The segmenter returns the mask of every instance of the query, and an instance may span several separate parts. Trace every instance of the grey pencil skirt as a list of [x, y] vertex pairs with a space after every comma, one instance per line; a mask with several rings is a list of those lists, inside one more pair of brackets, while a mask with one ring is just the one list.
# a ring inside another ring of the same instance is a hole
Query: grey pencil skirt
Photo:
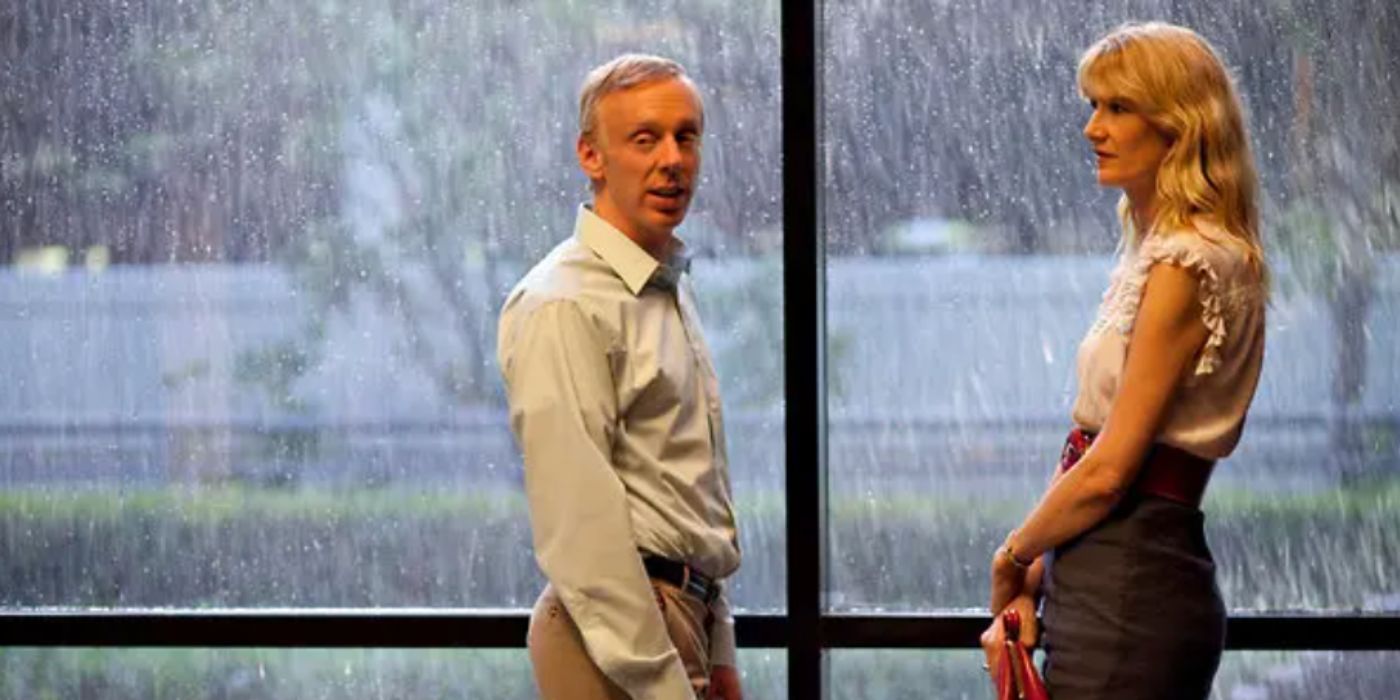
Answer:
[[1208, 698], [1223, 648], [1226, 612], [1216, 584], [1213, 559], [1204, 538], [1204, 515], [1196, 508], [1152, 496], [1130, 495], [1107, 519], [1088, 532], [1056, 549], [1049, 558], [1043, 611], [1046, 685], [1052, 700], [1157, 700], [1187, 700]]

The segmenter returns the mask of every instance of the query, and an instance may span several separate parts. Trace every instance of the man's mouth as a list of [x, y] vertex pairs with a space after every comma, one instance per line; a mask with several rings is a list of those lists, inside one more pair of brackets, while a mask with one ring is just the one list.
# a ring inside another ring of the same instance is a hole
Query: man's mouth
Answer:
[[688, 191], [687, 188], [677, 185], [650, 188], [646, 191], [657, 200], [661, 200], [656, 204], [660, 210], [672, 210], [679, 211], [684, 205]]
[[650, 188], [648, 192], [656, 196], [666, 198], [680, 198], [687, 192], [686, 188], [676, 185], [671, 186]]
[[1095, 150], [1094, 152], [1097, 157], [1101, 159], [1106, 158], [1110, 158], [1115, 157], [1111, 154], [1106, 152]]

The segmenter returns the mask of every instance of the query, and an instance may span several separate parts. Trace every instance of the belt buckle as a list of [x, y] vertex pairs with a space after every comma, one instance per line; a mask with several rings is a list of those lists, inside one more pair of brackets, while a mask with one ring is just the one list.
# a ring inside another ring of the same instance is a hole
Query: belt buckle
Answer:
[[1071, 439], [1067, 439], [1063, 446], [1060, 461], [1061, 465], [1067, 468], [1078, 460], [1077, 450]]
[[1095, 435], [1076, 427], [1071, 430], [1064, 443], [1060, 459], [1061, 467], [1065, 470], [1069, 470], [1079, 462], [1092, 444]]
[[708, 605], [712, 603], [717, 596], [718, 589], [713, 580], [693, 570], [690, 566], [686, 564], [685, 571], [685, 581], [682, 589]]

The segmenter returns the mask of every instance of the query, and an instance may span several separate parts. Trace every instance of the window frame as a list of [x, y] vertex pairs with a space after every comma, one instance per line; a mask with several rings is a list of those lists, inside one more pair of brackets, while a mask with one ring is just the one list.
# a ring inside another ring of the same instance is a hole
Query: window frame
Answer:
[[[794, 700], [829, 697], [826, 651], [842, 649], [975, 649], [990, 616], [978, 612], [860, 615], [827, 612], [822, 593], [828, 588], [825, 311], [825, 243], [821, 225], [821, 3], [817, 0], [781, 0], [781, 68], [784, 222], [783, 280], [786, 441], [787, 614], [739, 614], [736, 621], [738, 642], [743, 647], [787, 649], [788, 697]], [[528, 612], [445, 609], [222, 609], [44, 609], [0, 610], [0, 646], [50, 647], [523, 648], [528, 624]], [[1227, 622], [1227, 650], [1303, 650], [1400, 651], [1400, 613], [1320, 613], [1312, 614], [1233, 613]]]

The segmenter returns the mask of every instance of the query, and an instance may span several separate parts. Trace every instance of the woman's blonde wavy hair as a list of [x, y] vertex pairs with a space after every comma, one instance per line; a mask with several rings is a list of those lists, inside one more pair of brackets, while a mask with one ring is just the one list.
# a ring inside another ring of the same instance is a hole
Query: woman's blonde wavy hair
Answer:
[[[1205, 216], [1225, 230], [1246, 249], [1248, 260], [1267, 290], [1268, 272], [1259, 231], [1257, 176], [1247, 134], [1244, 111], [1227, 70], [1213, 47], [1193, 30], [1160, 22], [1123, 24], [1085, 50], [1078, 65], [1078, 82], [1081, 94], [1110, 95], [1130, 102], [1146, 120], [1169, 137], [1171, 144], [1155, 178], [1158, 201], [1150, 230], [1192, 230], [1191, 219]], [[1127, 245], [1134, 249], [1147, 232], [1138, 232], [1133, 224], [1126, 194], [1118, 205]]]

